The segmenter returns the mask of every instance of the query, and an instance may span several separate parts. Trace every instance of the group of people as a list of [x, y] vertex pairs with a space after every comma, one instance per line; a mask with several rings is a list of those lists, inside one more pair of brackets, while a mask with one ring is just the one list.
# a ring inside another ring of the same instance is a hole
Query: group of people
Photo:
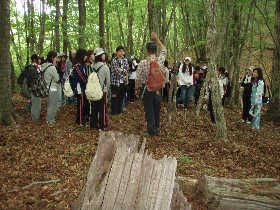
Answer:
[[[32, 72], [42, 76], [47, 86], [47, 111], [46, 120], [49, 125], [56, 122], [56, 114], [60, 107], [67, 102], [64, 95], [64, 85], [67, 80], [70, 82], [73, 96], [66, 98], [70, 104], [76, 104], [76, 124], [84, 126], [89, 122], [90, 128], [103, 130], [108, 126], [107, 115], [107, 107], [110, 100], [111, 110], [111, 115], [118, 115], [122, 113], [126, 106], [127, 102], [132, 102], [141, 97], [143, 101], [147, 126], [147, 131], [146, 135], [153, 136], [157, 136], [159, 132], [161, 103], [162, 99], [168, 101], [169, 95], [170, 81], [173, 75], [176, 76], [179, 88], [175, 93], [176, 97], [176, 106], [183, 104], [185, 109], [187, 109], [191, 100], [197, 105], [203, 83], [206, 77], [207, 71], [207, 67], [193, 66], [191, 57], [185, 57], [183, 61], [179, 66], [179, 70], [176, 75], [174, 68], [170, 68], [166, 59], [167, 52], [166, 48], [154, 32], [151, 36], [152, 41], [147, 43], [146, 48], [147, 58], [140, 62], [134, 55], [130, 57], [126, 56], [124, 47], [118, 46], [110, 62], [104, 49], [100, 48], [93, 50], [87, 50], [83, 49], [75, 50], [70, 50], [68, 58], [63, 52], [59, 54], [51, 50], [47, 55], [46, 60], [35, 54], [31, 56], [32, 63], [27, 68], [26, 78], [30, 92], [31, 104], [30, 102], [32, 120], [40, 120], [42, 95], [38, 94], [32, 87], [36, 81], [30, 72]], [[264, 84], [262, 76], [261, 69], [254, 69], [254, 75], [249, 71], [241, 83], [244, 87], [243, 102], [243, 120], [251, 122], [253, 118], [253, 124], [254, 128], [259, 129], [261, 103], [260, 98], [263, 93]], [[94, 71], [97, 75], [103, 94], [102, 99], [93, 101], [87, 99], [86, 91], [89, 77]], [[161, 88], [156, 90], [149, 88], [148, 84], [151, 76], [151, 63], [157, 63], [163, 73], [165, 80]], [[223, 67], [220, 67], [218, 77], [221, 92], [222, 104], [229, 93], [229, 81], [227, 73]], [[207, 85], [205, 96], [208, 102], [208, 108], [212, 121], [215, 122], [211, 97], [211, 83]], [[157, 56], [158, 47], [161, 53]]]

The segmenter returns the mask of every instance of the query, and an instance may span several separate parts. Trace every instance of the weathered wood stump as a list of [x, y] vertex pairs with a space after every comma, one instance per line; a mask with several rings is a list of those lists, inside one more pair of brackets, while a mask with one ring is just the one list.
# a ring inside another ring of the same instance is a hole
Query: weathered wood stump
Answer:
[[96, 154], [90, 166], [86, 183], [77, 201], [73, 204], [72, 209], [75, 210], [81, 209], [82, 210], [109, 210], [113, 209], [120, 210], [131, 210], [158, 209], [163, 210], [168, 209], [185, 210], [192, 209], [180, 190], [178, 185], [175, 185], [175, 177], [177, 162], [175, 158], [169, 158], [165, 157], [161, 160], [154, 160], [151, 156], [144, 152], [145, 146], [145, 139], [138, 153], [139, 137], [133, 135], [125, 136], [120, 133], [108, 132], [102, 132], [99, 138], [99, 143]]
[[192, 179], [185, 179], [185, 180], [181, 178], [176, 180], [181, 185], [181, 189], [187, 194], [191, 195], [192, 199], [197, 200], [206, 205], [208, 209], [223, 210], [265, 210], [280, 209], [280, 181], [275, 179], [266, 178], [258, 179], [234, 179], [220, 178], [205, 176], [200, 179], [196, 181]]

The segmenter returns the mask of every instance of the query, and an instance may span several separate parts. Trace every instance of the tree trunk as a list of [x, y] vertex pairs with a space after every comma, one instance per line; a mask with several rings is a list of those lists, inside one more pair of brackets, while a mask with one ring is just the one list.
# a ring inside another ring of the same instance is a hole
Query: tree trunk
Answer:
[[79, 12], [79, 37], [78, 42], [79, 48], [85, 48], [85, 35], [86, 19], [86, 13], [85, 0], [78, 0]]
[[38, 51], [39, 55], [42, 55], [43, 51], [44, 42], [45, 36], [45, 29], [46, 15], [45, 8], [46, 4], [46, 0], [41, 0], [42, 9], [41, 12], [40, 29], [39, 41], [38, 46]]
[[145, 139], [138, 153], [139, 137], [134, 135], [124, 136], [123, 134], [111, 132], [105, 132], [100, 135], [97, 151], [88, 172], [87, 182], [82, 191], [79, 198], [72, 207], [72, 210], [85, 209], [118, 209], [129, 210], [158, 209], [187, 210], [191, 207], [180, 190], [178, 185], [175, 185], [175, 177], [177, 162], [175, 158], [164, 158], [161, 160], [155, 160], [144, 151], [145, 147]]
[[16, 85], [16, 79], [15, 70], [12, 58], [11, 54], [10, 56], [11, 60], [11, 77], [10, 75], [11, 83], [11, 90], [12, 96], [16, 91], [15, 89]]
[[67, 32], [68, 28], [68, 20], [67, 16], [68, 12], [68, 8], [69, 0], [63, 0], [63, 8], [62, 25], [63, 41], [63, 51], [66, 55], [67, 54], [69, 45], [68, 34]]
[[123, 45], [126, 49], [126, 46], [124, 42], [125, 42], [124, 39], [124, 35], [125, 37], [122, 24], [122, 22], [119, 8], [117, 8], [117, 16], [119, 25], [120, 35], [119, 40], [119, 44], [120, 42], [122, 46]]
[[269, 105], [269, 109], [267, 113], [267, 117], [272, 120], [279, 125], [280, 121], [280, 71], [280, 0], [276, 0], [276, 10], [275, 31], [275, 47], [273, 59], [272, 80], [271, 86], [272, 98], [271, 104]]
[[[105, 12], [106, 28], [106, 50], [110, 56], [112, 52], [112, 47], [110, 37], [111, 36], [110, 33], [110, 28], [109, 13], [110, 15], [109, 11], [107, 11]], [[110, 3], [111, 2], [106, 1], [106, 2], [108, 6], [109, 8], [110, 6], [109, 7]]]
[[218, 81], [217, 70], [217, 60], [218, 50], [219, 52], [220, 48], [218, 45], [218, 41], [217, 39], [218, 37], [216, 25], [216, 17], [217, 9], [216, 0], [207, 0], [207, 15], [206, 13], [209, 26], [208, 24], [207, 39], [207, 47], [208, 57], [210, 58], [209, 63], [209, 69], [208, 74], [210, 74], [211, 94], [212, 102], [216, 124], [216, 134], [217, 138], [226, 141], [228, 140], [226, 122], [224, 116], [224, 110], [222, 104], [220, 89]]
[[105, 48], [105, 33], [104, 18], [104, 0], [99, 0], [99, 30], [100, 42], [100, 46], [101, 48]]
[[0, 35], [1, 39], [0, 40], [0, 52], [1, 50], [0, 57], [0, 124], [9, 125], [14, 122], [14, 119], [12, 111], [11, 90], [11, 85], [10, 81], [11, 69], [10, 46], [10, 29], [11, 31], [10, 24], [10, 0], [0, 1], [0, 28], [1, 26]]
[[26, 47], [26, 64], [30, 63], [29, 62], [30, 52], [29, 54], [30, 45], [29, 24], [30, 26], [29, 21], [29, 15], [27, 11], [29, 9], [25, 8], [29, 6], [29, 0], [27, 0], [27, 4], [25, 1], [24, 4], [24, 15], [25, 31]]
[[56, 9], [55, 24], [55, 50], [58, 52], [60, 52], [60, 0], [56, 0]]
[[253, 209], [256, 210], [268, 210], [275, 209], [275, 210], [280, 208], [280, 202], [278, 198], [280, 193], [280, 185], [279, 180], [267, 178], [259, 179], [233, 179], [219, 178], [206, 176], [201, 178], [198, 182], [196, 186], [195, 193], [192, 194], [192, 199], [196, 199], [205, 204], [206, 204], [209, 210], [236, 210], [234, 209], [243, 210]]
[[134, 47], [133, 40], [133, 29], [134, 13], [134, 0], [126, 0], [127, 15], [128, 25], [128, 34], [127, 45], [128, 55], [132, 55], [134, 54], [134, 50], [133, 45]]
[[31, 2], [28, 1], [29, 4], [28, 9], [30, 25], [29, 24], [30, 36], [30, 53], [31, 55], [35, 53], [35, 48], [36, 42], [34, 21], [35, 17], [34, 6], [34, 0], [29, 1]]
[[13, 44], [17, 59], [18, 64], [20, 68], [21, 71], [23, 68], [22, 58], [20, 52], [20, 51], [17, 46], [15, 42], [15, 40], [14, 35], [12, 30], [10, 31], [11, 35], [11, 39], [12, 43]]

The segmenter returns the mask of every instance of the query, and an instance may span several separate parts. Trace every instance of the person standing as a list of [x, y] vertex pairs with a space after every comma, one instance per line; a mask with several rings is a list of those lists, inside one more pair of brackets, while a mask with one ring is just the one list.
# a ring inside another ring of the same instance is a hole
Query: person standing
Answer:
[[138, 64], [137, 60], [135, 56], [132, 56], [131, 59], [130, 66], [129, 70], [130, 70], [129, 78], [129, 82], [128, 97], [128, 101], [130, 102], [134, 102], [136, 97], [135, 94], [135, 86], [136, 72]]
[[[73, 67], [76, 63], [76, 52], [77, 54], [76, 50], [72, 49], [71, 49], [69, 53], [69, 56], [66, 61], [66, 79], [69, 76], [70, 83], [72, 87], [73, 91], [74, 90], [73, 81], [72, 71]], [[68, 102], [71, 104], [75, 104], [76, 102], [75, 95], [73, 96], [68, 98]]]
[[253, 71], [253, 78], [254, 78], [252, 87], [251, 102], [251, 108], [249, 112], [252, 116], [253, 118], [252, 117], [253, 128], [257, 130], [261, 129], [260, 128], [260, 119], [261, 109], [263, 104], [264, 86], [264, 82], [262, 70], [261, 68], [255, 68]]
[[107, 127], [107, 118], [106, 114], [107, 100], [107, 94], [110, 87], [110, 71], [108, 66], [104, 63], [106, 58], [105, 55], [105, 51], [101, 48], [97, 48], [94, 50], [95, 62], [95, 63], [92, 68], [96, 72], [99, 79], [100, 85], [103, 91], [103, 96], [100, 100], [96, 101], [92, 101], [90, 102], [91, 106], [90, 108], [91, 112], [90, 119], [90, 128], [93, 129], [98, 129], [105, 130], [103, 129]]
[[251, 102], [252, 84], [252, 77], [253, 73], [252, 68], [249, 68], [245, 76], [242, 80], [241, 85], [244, 88], [243, 91], [242, 99], [243, 103], [242, 122], [250, 124], [252, 121], [252, 117], [249, 113], [249, 111], [251, 107]]
[[184, 109], [187, 109], [190, 101], [191, 100], [193, 96], [193, 92], [194, 74], [194, 70], [193, 66], [191, 62], [192, 61], [190, 57], [185, 57], [184, 59], [184, 63], [180, 65], [178, 76], [178, 82], [180, 87], [181, 93], [180, 91], [180, 96], [176, 101], [176, 106], [178, 107], [179, 104], [183, 102], [184, 104]]
[[[151, 68], [151, 62], [157, 62], [161, 69], [164, 69], [164, 62], [166, 58], [167, 52], [166, 47], [162, 43], [154, 31], [151, 35], [152, 42], [147, 42], [146, 49], [147, 57], [144, 61], [143, 59], [138, 66], [136, 73], [136, 85], [135, 87], [136, 95], [138, 95], [139, 89], [142, 85], [147, 85]], [[160, 124], [160, 118], [161, 100], [160, 91], [150, 91], [149, 88], [145, 88], [144, 91], [143, 97], [145, 116], [147, 124], [147, 135], [152, 136], [158, 136], [158, 131]], [[158, 45], [160, 49], [160, 53], [159, 57], [156, 56], [157, 50]]]
[[87, 56], [88, 52], [84, 49], [79, 49], [77, 52], [76, 56], [77, 64], [75, 65], [74, 66], [72, 70], [73, 78], [74, 94], [76, 95], [77, 99], [77, 104], [76, 123], [79, 125], [85, 125], [88, 119], [88, 116], [89, 104], [85, 94], [85, 92], [87, 81], [87, 77], [85, 65], [86, 59], [87, 61]]
[[111, 63], [112, 67], [111, 76], [111, 90], [112, 94], [111, 99], [111, 113], [112, 115], [121, 114], [123, 110], [123, 103], [125, 91], [125, 87], [127, 80], [127, 75], [129, 68], [128, 60], [124, 57], [125, 53], [124, 48], [123, 46], [119, 46], [116, 48], [116, 52], [117, 56], [113, 58], [112, 62]]

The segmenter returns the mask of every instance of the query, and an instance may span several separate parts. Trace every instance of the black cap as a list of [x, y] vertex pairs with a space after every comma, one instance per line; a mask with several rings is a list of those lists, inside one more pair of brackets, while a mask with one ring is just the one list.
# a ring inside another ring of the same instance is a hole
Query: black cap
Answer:
[[152, 41], [150, 43], [149, 41], [146, 45], [146, 49], [150, 51], [156, 51], [157, 50], [157, 46], [156, 42]]
[[40, 57], [36, 54], [33, 54], [31, 57], [31, 61], [38, 60], [39, 58]]

